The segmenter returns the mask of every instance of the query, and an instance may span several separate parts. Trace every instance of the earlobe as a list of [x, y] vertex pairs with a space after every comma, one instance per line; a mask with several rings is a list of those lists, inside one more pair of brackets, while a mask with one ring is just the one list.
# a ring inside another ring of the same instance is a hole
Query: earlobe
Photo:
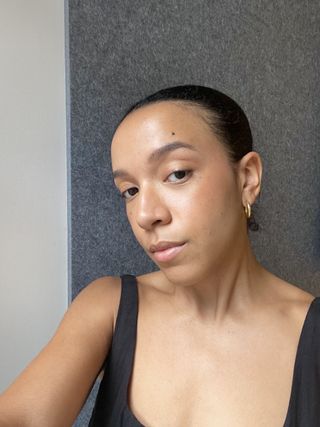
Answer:
[[248, 153], [241, 159], [240, 164], [240, 171], [239, 169], [241, 184], [242, 196], [242, 200], [243, 206], [247, 206], [247, 202], [251, 205], [254, 203], [260, 192], [261, 188], [262, 167], [262, 163], [260, 155], [253, 151]]

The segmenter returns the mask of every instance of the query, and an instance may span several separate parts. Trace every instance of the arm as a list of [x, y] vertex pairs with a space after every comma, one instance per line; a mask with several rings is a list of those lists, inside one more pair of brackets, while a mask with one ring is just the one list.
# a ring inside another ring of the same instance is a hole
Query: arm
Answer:
[[79, 294], [70, 306], [52, 339], [40, 353], [26, 368], [0, 398], [0, 426], [5, 427], [50, 427], [71, 426], [80, 411], [108, 353], [112, 337], [116, 313], [120, 298], [120, 279], [115, 277], [104, 277], [94, 281], [83, 290]]

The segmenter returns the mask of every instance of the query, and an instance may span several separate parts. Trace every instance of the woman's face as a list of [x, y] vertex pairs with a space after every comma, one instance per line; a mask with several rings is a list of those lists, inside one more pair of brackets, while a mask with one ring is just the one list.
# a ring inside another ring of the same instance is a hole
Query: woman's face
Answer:
[[[112, 143], [111, 154], [116, 186], [125, 198], [127, 216], [135, 236], [148, 255], [172, 281], [184, 283], [200, 280], [226, 263], [239, 247], [246, 232], [246, 222], [243, 210], [241, 190], [236, 169], [233, 168], [224, 148], [199, 113], [196, 108], [167, 101], [143, 107], [129, 114], [116, 131]], [[153, 252], [151, 246], [162, 242], [170, 242], [174, 247], [170, 249]]]

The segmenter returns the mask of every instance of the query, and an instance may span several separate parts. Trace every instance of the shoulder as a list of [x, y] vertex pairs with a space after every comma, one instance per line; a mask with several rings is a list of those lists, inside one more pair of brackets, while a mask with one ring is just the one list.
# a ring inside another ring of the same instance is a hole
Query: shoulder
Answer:
[[108, 295], [110, 297], [114, 296], [119, 290], [121, 286], [121, 278], [118, 276], [104, 276], [96, 279], [92, 281], [82, 289], [79, 293], [76, 298], [78, 298], [85, 295], [87, 297], [94, 296], [92, 297], [99, 296], [104, 296]]
[[264, 277], [262, 282], [268, 296], [270, 296], [269, 301], [273, 303], [278, 302], [284, 307], [302, 309], [302, 310], [311, 303], [315, 296], [309, 292], [303, 289], [303, 287], [296, 284], [290, 283], [267, 270], [264, 269], [263, 275]]
[[92, 281], [80, 291], [70, 306], [68, 311], [72, 310], [75, 314], [79, 314], [83, 315], [86, 314], [93, 320], [99, 322], [112, 324], [112, 330], [114, 330], [114, 325], [121, 295], [121, 278], [118, 276], [103, 276]]
[[286, 319], [291, 327], [294, 334], [301, 329], [304, 324], [314, 300], [318, 299], [309, 292], [294, 284], [285, 281], [276, 276], [272, 275], [272, 280], [271, 293], [270, 292], [271, 297], [269, 301], [280, 316], [280, 319], [284, 320]]

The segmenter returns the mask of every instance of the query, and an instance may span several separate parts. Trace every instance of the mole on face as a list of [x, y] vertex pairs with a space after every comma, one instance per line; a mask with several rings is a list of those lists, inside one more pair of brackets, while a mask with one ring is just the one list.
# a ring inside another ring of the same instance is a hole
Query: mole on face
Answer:
[[171, 134], [173, 137], [175, 134], [175, 132], [172, 131]]

